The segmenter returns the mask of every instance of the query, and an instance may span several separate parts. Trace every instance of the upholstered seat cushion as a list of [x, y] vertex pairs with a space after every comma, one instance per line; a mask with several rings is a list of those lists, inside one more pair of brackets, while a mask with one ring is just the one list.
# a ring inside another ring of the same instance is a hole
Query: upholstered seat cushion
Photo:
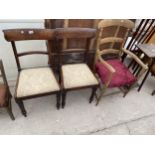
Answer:
[[[106, 62], [110, 64], [116, 71], [114, 74], [114, 75], [109, 85], [109, 87], [119, 87], [127, 85], [131, 85], [132, 84], [136, 81], [136, 77], [134, 77], [134, 76], [122, 62], [118, 59], [113, 59], [111, 60], [107, 60]], [[96, 70], [100, 77], [102, 82], [104, 83], [108, 80], [109, 76], [109, 72], [107, 68], [100, 62], [97, 62], [96, 65]]]
[[34, 95], [45, 93], [56, 91], [58, 91], [60, 89], [53, 72], [50, 67], [45, 67], [43, 68], [25, 69], [20, 72], [19, 76], [19, 80], [17, 88], [17, 92], [16, 96], [18, 97], [22, 97]]
[[98, 83], [97, 79], [96, 78], [89, 68], [86, 64], [66, 64], [68, 65], [63, 65], [62, 67], [62, 71], [64, 84], [64, 88], [71, 88], [82, 87], [86, 86], [97, 85]]
[[3, 107], [4, 106], [6, 102], [7, 88], [4, 84], [0, 84], [0, 107]]

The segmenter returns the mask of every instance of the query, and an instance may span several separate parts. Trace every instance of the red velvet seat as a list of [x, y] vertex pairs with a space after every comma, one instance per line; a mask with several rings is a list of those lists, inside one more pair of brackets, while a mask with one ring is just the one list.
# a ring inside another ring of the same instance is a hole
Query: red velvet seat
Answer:
[[[116, 71], [109, 85], [109, 87], [119, 87], [127, 85], [131, 85], [132, 84], [137, 80], [136, 78], [122, 62], [118, 59], [113, 59], [111, 60], [107, 60], [106, 62], [110, 64]], [[102, 63], [98, 62], [96, 64], [96, 70], [100, 77], [103, 83], [105, 83], [109, 78], [109, 76], [110, 72], [108, 70]]]
[[1, 107], [5, 106], [6, 102], [7, 88], [5, 85], [1, 84], [0, 85], [0, 107]]

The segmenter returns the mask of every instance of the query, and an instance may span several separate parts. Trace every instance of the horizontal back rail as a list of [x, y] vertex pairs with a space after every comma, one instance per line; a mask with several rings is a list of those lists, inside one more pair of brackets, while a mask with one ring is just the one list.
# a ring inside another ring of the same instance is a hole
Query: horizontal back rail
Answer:
[[30, 40], [52, 40], [55, 36], [55, 30], [49, 29], [6, 29], [8, 30], [3, 30], [5, 38], [8, 41], [15, 41]]
[[77, 39], [75, 38], [79, 39], [78, 38], [82, 39], [83, 37], [83, 39], [88, 38], [92, 38], [96, 36], [96, 29], [90, 28], [57, 28], [56, 31], [56, 35], [57, 39], [63, 39], [68, 38], [66, 39], [72, 38]]
[[122, 43], [123, 43], [123, 39], [122, 38], [112, 37], [106, 37], [108, 38], [100, 39], [100, 43], [99, 41], [100, 45], [102, 44], [115, 42]]
[[130, 29], [134, 28], [134, 24], [131, 20], [123, 19], [105, 19], [101, 21], [100, 21], [98, 25], [98, 28], [103, 28], [113, 26], [118, 26], [125, 27], [129, 29]]
[[29, 51], [25, 52], [19, 53], [17, 54], [18, 56], [19, 57], [27, 55], [39, 54], [43, 54], [48, 55], [48, 52], [46, 51]]

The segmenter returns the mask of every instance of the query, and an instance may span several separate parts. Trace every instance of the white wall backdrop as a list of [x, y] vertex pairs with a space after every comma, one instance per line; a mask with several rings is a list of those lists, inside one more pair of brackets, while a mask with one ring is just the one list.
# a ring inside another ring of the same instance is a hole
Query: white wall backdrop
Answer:
[[[4, 60], [3, 61], [4, 66], [8, 81], [16, 80], [17, 76], [17, 68], [16, 64], [15, 59], [11, 45], [11, 43], [6, 41], [4, 38], [4, 36], [2, 30], [6, 29], [19, 28], [43, 28], [44, 26], [44, 20], [0, 20], [0, 59]], [[33, 55], [35, 56], [26, 56], [22, 58], [22, 57], [20, 58], [22, 67], [36, 66], [40, 65], [39, 66], [47, 65], [47, 56]], [[17, 49], [19, 49], [19, 52], [24, 51], [37, 49], [40, 50], [46, 50], [45, 42], [43, 41], [30, 41], [24, 42], [22, 41], [17, 43]]]

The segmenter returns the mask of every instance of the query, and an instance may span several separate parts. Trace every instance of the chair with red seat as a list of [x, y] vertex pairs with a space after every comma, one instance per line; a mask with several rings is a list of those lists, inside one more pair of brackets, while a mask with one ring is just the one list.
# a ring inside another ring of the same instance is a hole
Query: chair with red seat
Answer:
[[[129, 92], [130, 88], [134, 85], [147, 69], [147, 66], [135, 55], [128, 50], [124, 48], [123, 48], [125, 41], [127, 38], [130, 31], [134, 26], [133, 22], [129, 20], [122, 20], [120, 19], [110, 20], [106, 19], [108, 20], [103, 20], [99, 23], [98, 27], [99, 31], [97, 44], [97, 48], [95, 66], [95, 71], [100, 79], [101, 83], [102, 86], [101, 91], [98, 97], [97, 98], [97, 105], [103, 94], [106, 90], [108, 88], [118, 87], [119, 88], [124, 91], [124, 97]], [[125, 53], [131, 58], [132, 58], [131, 62], [132, 62], [133, 59], [137, 64], [137, 66], [133, 71], [131, 67], [133, 63], [128, 63], [128, 67], [123, 61], [122, 63], [121, 56]]]
[[14, 120], [15, 120], [14, 116], [12, 112], [11, 100], [12, 96], [10, 92], [8, 84], [6, 79], [6, 75], [5, 74], [3, 64], [1, 59], [0, 62], [0, 78], [2, 78], [2, 83], [0, 80], [0, 108], [6, 108], [11, 119]]

